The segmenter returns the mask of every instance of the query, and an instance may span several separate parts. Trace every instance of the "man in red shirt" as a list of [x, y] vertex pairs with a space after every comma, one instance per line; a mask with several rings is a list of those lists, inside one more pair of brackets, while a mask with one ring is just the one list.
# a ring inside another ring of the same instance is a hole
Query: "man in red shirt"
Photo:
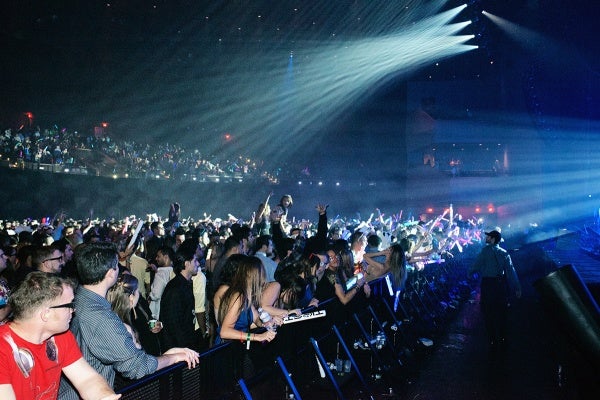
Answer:
[[74, 296], [72, 283], [55, 275], [41, 272], [31, 272], [12, 294], [9, 300], [13, 313], [13, 321], [0, 327], [0, 399], [7, 400], [33, 399], [38, 400], [53, 400], [57, 398], [61, 372], [65, 374], [76, 387], [81, 397], [85, 399], [100, 399], [111, 400], [119, 398], [101, 375], [96, 372], [83, 358], [73, 334], [68, 330], [74, 308], [73, 303]]

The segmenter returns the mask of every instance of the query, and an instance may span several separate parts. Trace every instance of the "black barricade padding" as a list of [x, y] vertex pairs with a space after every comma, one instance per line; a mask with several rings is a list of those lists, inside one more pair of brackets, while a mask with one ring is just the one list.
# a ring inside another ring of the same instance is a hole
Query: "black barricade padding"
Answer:
[[575, 268], [571, 265], [566, 265], [535, 282], [534, 286], [541, 295], [543, 300], [560, 323], [560, 324], [584, 357], [588, 359], [600, 373], [600, 309]]
[[[395, 386], [400, 389], [407, 379], [397, 379], [406, 373], [406, 366], [415, 367], [415, 362], [406, 363], [418, 349], [417, 337], [432, 335], [431, 323], [423, 324], [418, 321], [431, 319], [432, 309], [437, 307], [441, 299], [447, 298], [449, 291], [457, 291], [456, 280], [463, 272], [456, 270], [453, 276], [442, 270], [443, 266], [430, 267], [428, 279], [407, 287], [400, 296], [391, 295], [384, 277], [368, 283], [373, 290], [370, 299], [361, 294], [344, 306], [335, 298], [321, 301], [318, 308], [304, 309], [303, 313], [325, 310], [328, 316], [289, 323], [279, 327], [276, 339], [266, 344], [252, 342], [248, 351], [244, 342], [234, 341], [210, 349], [201, 354], [199, 366], [189, 371], [183, 363], [164, 369], [137, 381], [117, 380], [115, 387], [124, 399], [160, 399], [167, 398], [240, 399], [244, 394], [239, 382], [256, 399], [284, 398], [291, 392], [290, 381], [304, 400], [336, 398], [336, 392], [327, 378], [323, 380], [312, 342], [317, 342], [321, 353], [327, 362], [334, 362], [338, 357], [355, 362], [351, 370], [357, 369], [368, 382], [359, 383], [355, 372], [336, 375], [336, 381], [348, 397], [363, 396], [372, 384], [375, 391]], [[386, 344], [375, 353], [368, 349], [360, 349], [355, 342], [359, 338], [364, 342], [374, 340], [380, 332], [386, 336]], [[284, 376], [276, 360], [284, 363], [289, 376]], [[444, 286], [436, 285], [442, 273], [446, 275]], [[351, 352], [351, 357], [341, 351], [340, 342]], [[421, 287], [428, 283], [427, 292]], [[362, 332], [357, 320], [364, 326]]]
[[201, 354], [199, 365], [193, 369], [188, 369], [183, 362], [163, 369], [136, 381], [127, 380], [119, 377], [115, 382], [115, 388], [118, 393], [122, 393], [121, 400], [128, 399], [135, 400], [139, 399], [150, 400], [200, 398], [228, 398], [228, 395], [236, 389], [236, 383], [241, 374], [242, 363], [239, 358], [239, 352], [236, 347], [236, 343], [227, 343], [215, 347]]

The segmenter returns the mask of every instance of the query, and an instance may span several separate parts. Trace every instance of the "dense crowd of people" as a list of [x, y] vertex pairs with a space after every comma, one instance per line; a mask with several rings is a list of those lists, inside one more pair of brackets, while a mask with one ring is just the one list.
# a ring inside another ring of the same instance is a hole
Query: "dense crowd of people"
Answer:
[[29, 130], [21, 129], [15, 132], [11, 129], [6, 129], [0, 137], [0, 159], [9, 160], [16, 166], [22, 166], [26, 163], [62, 165], [70, 171], [74, 168], [88, 168], [98, 175], [145, 178], [150, 177], [201, 179], [208, 177], [227, 177], [250, 178], [262, 180], [276, 181], [281, 170], [267, 171], [263, 169], [263, 162], [243, 154], [233, 159], [220, 159], [214, 155], [202, 154], [200, 150], [169, 143], [150, 144], [137, 142], [133, 140], [120, 140], [113, 138], [104, 131], [98, 134], [83, 134], [77, 131], [56, 126], [45, 129], [37, 128]]
[[[423, 270], [429, 263], [440, 263], [470, 244], [482, 242], [482, 221], [465, 220], [450, 207], [436, 218], [403, 219], [401, 214], [387, 216], [377, 209], [368, 220], [328, 218], [326, 205], [316, 204], [314, 219], [294, 224], [292, 195], [285, 195], [271, 208], [270, 194], [248, 221], [207, 217], [182, 219], [180, 204], [172, 203], [164, 217], [152, 215], [140, 220], [132, 216], [119, 220], [78, 220], [61, 213], [50, 219], [17, 221], [3, 220], [0, 226], [1, 251], [0, 264], [0, 318], [4, 330], [18, 337], [22, 331], [13, 328], [23, 316], [23, 307], [34, 307], [30, 301], [22, 301], [23, 286], [40, 285], [33, 281], [55, 276], [53, 285], [62, 288], [35, 306], [61, 313], [62, 323], [30, 343], [29, 337], [19, 336], [19, 348], [46, 345], [69, 329], [79, 348], [70, 360], [82, 364], [102, 389], [94, 399], [109, 394], [117, 372], [127, 378], [139, 378], [173, 363], [184, 361], [193, 367], [198, 360], [198, 352], [227, 341], [266, 342], [278, 339], [275, 327], [285, 318], [328, 299], [334, 299], [327, 316], [333, 321], [345, 319], [371, 295], [370, 281], [389, 274], [395, 290], [400, 293], [409, 272]], [[23, 367], [15, 368], [12, 343], [0, 341], [0, 348], [9, 354], [1, 360], [6, 372], [0, 375], [0, 394], [10, 386], [18, 397], [29, 390], [23, 385]], [[60, 392], [59, 399], [75, 398], [82, 393], [81, 383], [73, 377], [71, 363], [62, 367], [62, 382], [38, 381], [37, 387]], [[42, 327], [49, 323], [49, 317], [35, 323]]]

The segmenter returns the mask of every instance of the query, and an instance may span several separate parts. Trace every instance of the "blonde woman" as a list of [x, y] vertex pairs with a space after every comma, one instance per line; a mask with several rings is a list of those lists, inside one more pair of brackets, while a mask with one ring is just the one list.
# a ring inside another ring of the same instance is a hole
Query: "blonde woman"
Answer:
[[142, 348], [137, 332], [133, 328], [131, 319], [132, 309], [134, 311], [139, 299], [138, 281], [136, 277], [128, 273], [124, 273], [119, 276], [117, 283], [108, 290], [107, 295], [107, 299], [111, 305], [112, 309], [123, 322], [127, 330], [132, 337], [135, 345], [138, 349]]
[[[396, 290], [402, 289], [406, 280], [407, 274], [405, 259], [405, 254], [404, 250], [400, 244], [397, 243], [382, 251], [364, 254], [364, 258], [367, 263], [367, 281], [370, 281], [380, 277], [388, 273], [391, 273]], [[378, 256], [385, 256], [385, 260], [383, 263], [376, 261]]]

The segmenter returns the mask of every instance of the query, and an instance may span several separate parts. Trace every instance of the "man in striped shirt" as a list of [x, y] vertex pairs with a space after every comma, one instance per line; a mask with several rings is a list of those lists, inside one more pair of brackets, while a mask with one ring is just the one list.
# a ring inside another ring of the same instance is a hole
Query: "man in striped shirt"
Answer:
[[[117, 371], [127, 378], [138, 379], [155, 371], [179, 362], [186, 362], [191, 369], [198, 363], [198, 352], [185, 348], [172, 348], [159, 357], [155, 357], [136, 347], [131, 336], [120, 319], [111, 309], [110, 303], [105, 299], [108, 289], [116, 283], [118, 278], [118, 253], [114, 244], [102, 242], [78, 245], [75, 255], [80, 282], [75, 297], [75, 306], [77, 310], [71, 324], [71, 330], [75, 336], [85, 359], [98, 372], [113, 386]], [[60, 385], [59, 399], [79, 399], [68, 379], [63, 378]]]

